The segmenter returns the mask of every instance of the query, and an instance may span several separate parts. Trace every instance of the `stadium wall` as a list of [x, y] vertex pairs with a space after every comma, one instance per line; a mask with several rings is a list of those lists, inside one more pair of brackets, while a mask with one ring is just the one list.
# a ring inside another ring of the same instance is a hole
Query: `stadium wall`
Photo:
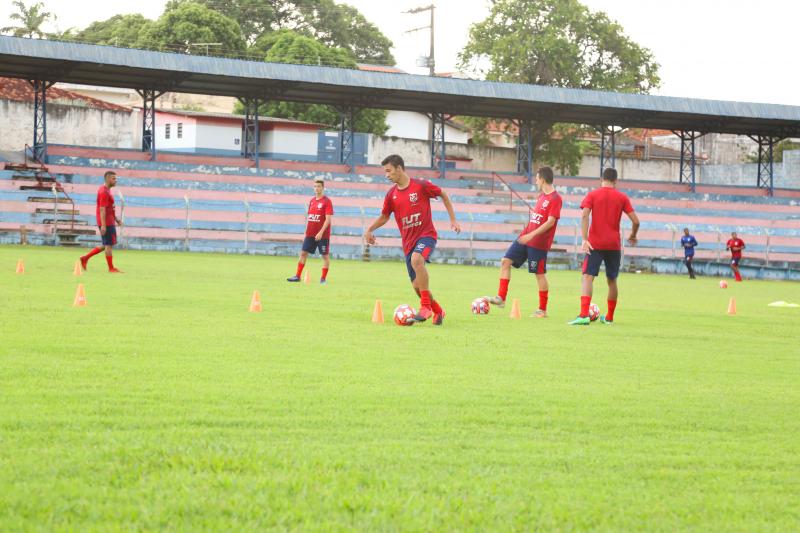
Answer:
[[[134, 146], [135, 134], [133, 111], [126, 112], [94, 109], [85, 107], [48, 102], [48, 139], [49, 143], [89, 146], [99, 146], [117, 148], [130, 148]], [[0, 137], [0, 150], [21, 150], [25, 144], [33, 144], [33, 126], [34, 106], [30, 103], [0, 99], [0, 123], [5, 126]]]

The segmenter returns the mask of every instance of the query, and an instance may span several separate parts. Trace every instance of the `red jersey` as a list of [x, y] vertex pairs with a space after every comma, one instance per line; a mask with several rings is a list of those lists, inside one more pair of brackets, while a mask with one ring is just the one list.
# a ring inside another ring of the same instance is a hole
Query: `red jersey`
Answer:
[[116, 226], [115, 207], [115, 201], [110, 189], [104, 185], [100, 186], [97, 192], [96, 211], [97, 226], [103, 226], [100, 214], [102, 209], [105, 209], [106, 226]]
[[[322, 228], [328, 216], [334, 215], [333, 206], [331, 200], [326, 196], [319, 199], [314, 197], [310, 200], [308, 209], [307, 224], [305, 235], [307, 237], [314, 237]], [[331, 231], [330, 224], [322, 236], [323, 239], [329, 239]]]
[[560, 216], [562, 205], [562, 200], [559, 194], [555, 190], [548, 194], [540, 194], [534, 208], [530, 213], [530, 219], [528, 224], [520, 235], [534, 231], [548, 220], [552, 215], [556, 220], [556, 224], [543, 234], [538, 235], [529, 242], [527, 246], [538, 249], [548, 251], [551, 247], [556, 230], [557, 222]]
[[621, 216], [623, 212], [628, 214], [634, 211], [629, 199], [625, 194], [612, 187], [601, 187], [588, 193], [580, 205], [581, 209], [587, 208], [591, 209], [591, 223], [589, 231], [589, 241], [593, 248], [599, 250], [621, 250], [620, 225]]
[[730, 249], [732, 258], [742, 258], [742, 249], [737, 250], [733, 250], [734, 247], [739, 248], [744, 248], [745, 244], [743, 240], [738, 238], [734, 239], [729, 239], [726, 244], [726, 248]]
[[432, 222], [430, 199], [441, 196], [441, 188], [426, 180], [415, 179], [411, 178], [407, 188], [399, 189], [396, 184], [386, 194], [382, 211], [383, 215], [388, 216], [393, 212], [401, 235], [403, 250], [406, 255], [411, 252], [419, 239], [425, 237], [437, 238], [437, 233]]

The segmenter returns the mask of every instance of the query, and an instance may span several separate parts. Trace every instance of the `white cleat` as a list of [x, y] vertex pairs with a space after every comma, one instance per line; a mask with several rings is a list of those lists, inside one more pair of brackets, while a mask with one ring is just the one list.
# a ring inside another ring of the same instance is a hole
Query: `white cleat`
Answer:
[[498, 306], [496, 307], [503, 308], [505, 305], [505, 301], [501, 298], [498, 296], [486, 296], [485, 298], [493, 305]]
[[546, 312], [546, 311], [540, 309], [531, 315], [531, 317], [536, 318], [547, 318], [548, 316]]

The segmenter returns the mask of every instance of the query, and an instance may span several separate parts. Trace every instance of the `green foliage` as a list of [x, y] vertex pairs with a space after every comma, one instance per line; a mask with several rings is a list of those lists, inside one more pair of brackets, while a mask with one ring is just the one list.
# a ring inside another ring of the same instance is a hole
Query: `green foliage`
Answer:
[[136, 44], [140, 37], [153, 22], [140, 14], [128, 14], [126, 15], [115, 15], [106, 20], [94, 22], [76, 34], [75, 39], [81, 42], [124, 47], [130, 47]]
[[[353, 69], [358, 65], [348, 51], [340, 48], [326, 46], [314, 39], [289, 30], [284, 30], [261, 37], [253, 46], [265, 51], [264, 60], [270, 62], [315, 65], [328, 65]], [[287, 102], [269, 102], [258, 111], [266, 116], [286, 118], [322, 124], [330, 128], [337, 128], [340, 120], [338, 111], [329, 106], [324, 105]], [[356, 114], [354, 127], [356, 131], [381, 135], [388, 129], [385, 110], [363, 109]], [[243, 114], [243, 107], [237, 102], [235, 112]]]
[[208, 48], [208, 54], [229, 56], [244, 53], [245, 45], [238, 23], [234, 20], [197, 2], [188, 1], [170, 5], [158, 20], [145, 26], [135, 47], [177, 51], [185, 53], [206, 54], [206, 48], [202, 46], [191, 46], [195, 43], [221, 43], [221, 46]]
[[20, 0], [15, 0], [10, 3], [17, 8], [17, 12], [11, 13], [8, 18], [20, 24], [17, 25], [0, 28], [0, 33], [9, 34], [15, 37], [39, 38], [43, 38], [47, 35], [42, 29], [42, 25], [57, 18], [53, 13], [44, 11], [44, 4], [40, 2], [35, 3], [28, 7]]
[[[468, 43], [459, 55], [461, 68], [493, 81], [497, 81], [625, 92], [646, 93], [659, 86], [658, 66], [649, 50], [638, 45], [625, 35], [622, 27], [602, 12], [592, 13], [577, 0], [498, 0], [493, 2], [490, 15], [483, 21], [472, 25]], [[553, 129], [552, 122], [545, 121], [535, 125], [535, 137], [542, 139], [534, 156], [572, 170], [579, 167], [582, 150], [574, 135], [564, 133], [575, 125]]]
[[[259, 38], [283, 29], [290, 29], [296, 32], [316, 39], [328, 46], [342, 48], [349, 51], [358, 61], [394, 64], [394, 59], [391, 53], [392, 42], [373, 24], [366, 20], [358, 10], [346, 4], [338, 4], [331, 0], [195, 0], [200, 3], [217, 10], [238, 22], [244, 36], [248, 43], [255, 43]], [[172, 0], [171, 5], [180, 3], [187, 0]]]
[[[800, 360], [797, 355], [797, 309], [772, 309], [765, 303], [797, 298], [796, 283], [747, 281], [722, 292], [714, 278], [622, 274], [615, 325], [565, 326], [577, 311], [581, 273], [551, 270], [548, 320], [526, 318], [537, 305], [534, 277], [515, 270], [508, 297], [521, 299], [525, 319], [509, 320], [508, 309], [473, 317], [468, 302], [496, 286], [496, 268], [430, 264], [431, 288], [448, 313], [443, 326], [396, 327], [390, 320], [395, 304], [417, 302], [401, 261], [333, 261], [327, 286], [282, 283], [295, 268], [296, 258], [222, 254], [115, 251], [115, 261], [127, 274], [108, 276], [102, 256], [95, 256], [83, 278], [72, 277], [76, 249], [1, 246], [2, 328], [0, 347], [0, 523], [6, 531], [529, 531], [788, 532], [797, 530], [800, 433]], [[369, 323], [375, 298], [382, 299], [388, 324]], [[70, 307], [78, 280], [85, 285], [89, 307]], [[264, 313], [247, 313], [253, 289], [262, 290]], [[605, 308], [605, 282], [595, 280], [595, 301]], [[738, 316], [724, 314], [731, 295], [737, 296]], [[321, 262], [311, 257], [307, 267], [316, 281]], [[27, 262], [24, 276], [12, 273], [20, 256]]]
[[[783, 159], [783, 151], [800, 150], [800, 143], [791, 141], [790, 139], [784, 139], [773, 146], [773, 161], [776, 163], [782, 163]], [[757, 150], [746, 155], [745, 161], [752, 163], [758, 163], [758, 154]]]

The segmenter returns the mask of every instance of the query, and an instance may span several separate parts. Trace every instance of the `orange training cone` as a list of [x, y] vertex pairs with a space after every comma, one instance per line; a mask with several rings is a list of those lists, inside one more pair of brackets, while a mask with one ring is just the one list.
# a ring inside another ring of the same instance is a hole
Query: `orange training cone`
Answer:
[[308, 269], [307, 271], [306, 269], [303, 280], [305, 284], [309, 284], [310, 280]]
[[84, 286], [82, 283], [78, 285], [75, 296], [73, 306], [76, 307], [82, 307], [87, 306], [87, 302], [85, 294]]
[[372, 318], [372, 323], [384, 323], [384, 319], [383, 314], [381, 301], [378, 299], [375, 303]]
[[731, 297], [729, 303], [728, 308], [728, 312], [727, 310], [728, 315], [736, 315], [736, 302], [734, 297]]
[[75, 264], [73, 272], [74, 276], [80, 276], [83, 274], [82, 267], [79, 259]]
[[249, 311], [252, 312], [262, 312], [262, 304], [259, 291], [258, 290], [254, 290], [251, 300]]
[[511, 319], [521, 319], [521, 313], [520, 308], [519, 299], [515, 298], [514, 297], [511, 310], [510, 315], [509, 315]]
[[19, 274], [24, 274], [25, 272], [24, 263], [23, 259], [19, 259], [16, 268], [16, 273]]

